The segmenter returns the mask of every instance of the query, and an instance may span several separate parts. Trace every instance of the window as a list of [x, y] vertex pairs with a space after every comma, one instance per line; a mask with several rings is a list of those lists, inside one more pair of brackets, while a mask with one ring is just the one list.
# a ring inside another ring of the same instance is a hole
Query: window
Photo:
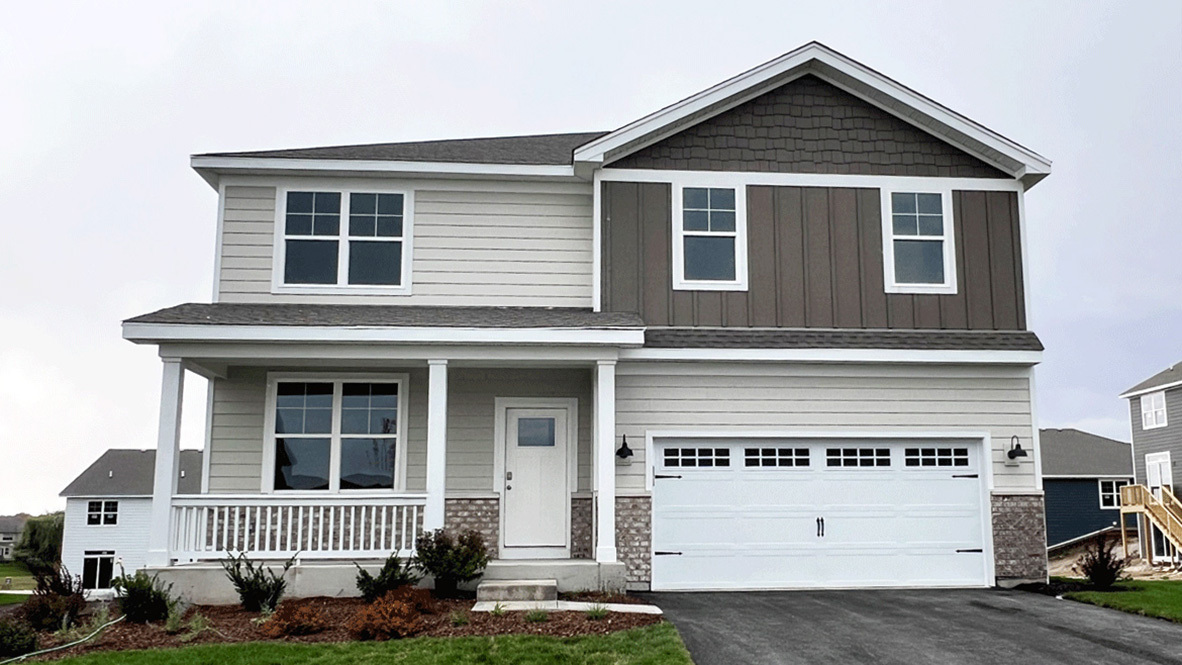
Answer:
[[890, 467], [890, 450], [883, 448], [829, 448], [826, 452], [826, 461], [828, 467]]
[[951, 448], [940, 447], [936, 448], [905, 448], [905, 467], [969, 467], [969, 454], [967, 448]]
[[883, 224], [885, 287], [888, 293], [922, 293], [949, 294], [956, 293], [956, 275], [950, 191], [936, 192], [895, 192], [883, 190]]
[[711, 467], [730, 467], [730, 450], [726, 448], [701, 447], [695, 448], [671, 448], [664, 449], [664, 465], [668, 468]]
[[747, 290], [747, 263], [745, 201], [740, 189], [728, 187], [687, 186], [675, 189], [673, 248], [674, 267], [673, 286], [679, 290]]
[[283, 195], [282, 239], [279, 252], [282, 256], [276, 287], [287, 290], [322, 290], [326, 288], [405, 290], [408, 264], [408, 192], [285, 191]]
[[111, 582], [113, 575], [114, 551], [84, 551], [82, 582], [84, 589], [106, 589], [111, 588]]
[[366, 379], [362, 380], [278, 380], [273, 383], [274, 445], [272, 489], [314, 491], [401, 489], [402, 450], [400, 446], [405, 399], [403, 378]]
[[1100, 507], [1103, 509], [1116, 509], [1120, 507], [1120, 489], [1125, 486], [1130, 484], [1130, 480], [1100, 480], [1099, 485]]
[[87, 505], [87, 525], [116, 525], [118, 517], [118, 501], [89, 501]]
[[744, 462], [746, 467], [809, 467], [809, 449], [805, 448], [744, 448]]
[[1167, 415], [1164, 390], [1158, 392], [1142, 395], [1140, 399], [1143, 429], [1153, 429], [1167, 426]]

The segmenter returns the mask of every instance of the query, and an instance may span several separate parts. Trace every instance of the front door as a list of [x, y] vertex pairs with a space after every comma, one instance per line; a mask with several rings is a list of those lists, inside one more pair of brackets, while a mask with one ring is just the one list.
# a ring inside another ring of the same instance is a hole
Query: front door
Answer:
[[504, 514], [503, 554], [509, 558], [559, 558], [568, 556], [569, 549], [568, 528], [570, 496], [568, 482], [569, 414], [566, 408], [507, 408], [505, 420], [505, 471], [503, 480]]

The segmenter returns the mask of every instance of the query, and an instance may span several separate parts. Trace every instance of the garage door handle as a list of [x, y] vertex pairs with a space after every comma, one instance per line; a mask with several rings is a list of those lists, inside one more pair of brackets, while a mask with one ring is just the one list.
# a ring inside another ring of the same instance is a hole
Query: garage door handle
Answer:
[[979, 478], [979, 474], [954, 474], [951, 478]]
[[680, 479], [683, 477], [680, 475], [669, 475], [655, 474], [653, 479]]
[[682, 555], [682, 552], [676, 551], [654, 551], [654, 556]]
[[981, 553], [984, 551], [980, 548], [973, 548], [971, 549], [957, 549], [956, 552], [959, 553]]
[[823, 517], [818, 517], [816, 521], [817, 521], [817, 537], [824, 537], [825, 523]]

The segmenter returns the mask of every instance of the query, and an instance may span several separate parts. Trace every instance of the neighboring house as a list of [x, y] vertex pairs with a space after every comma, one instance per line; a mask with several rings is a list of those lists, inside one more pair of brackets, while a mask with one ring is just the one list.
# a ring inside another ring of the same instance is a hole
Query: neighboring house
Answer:
[[14, 550], [23, 533], [25, 522], [31, 517], [24, 513], [11, 516], [0, 516], [0, 561], [8, 561], [12, 559]]
[[124, 338], [155, 347], [164, 362], [157, 478], [172, 477], [185, 373], [210, 379], [205, 486], [197, 498], [157, 483], [149, 560], [190, 597], [230, 593], [214, 560], [235, 549], [324, 569], [295, 575], [295, 594], [350, 592], [351, 561], [410, 554], [420, 528], [471, 527], [482, 531], [496, 558], [485, 577], [557, 579], [562, 586], [682, 589], [886, 586], [980, 586], [1046, 578], [1044, 511], [1031, 383], [1043, 346], [1027, 325], [1025, 191], [1050, 173], [1048, 160], [855, 61], [814, 42], [614, 131], [196, 155], [191, 165], [218, 193], [214, 303], [180, 305], [124, 321]]
[[[85, 589], [108, 589], [113, 576], [119, 576], [119, 562], [129, 574], [146, 566], [156, 451], [112, 449], [107, 451], [60, 493], [66, 500], [62, 548], [62, 563], [72, 574], [81, 576]], [[202, 451], [184, 450], [179, 452], [177, 491], [182, 494], [198, 494], [201, 487]]]
[[[1125, 391], [1120, 397], [1129, 400], [1132, 437], [1132, 460], [1136, 484], [1145, 486], [1149, 493], [1161, 499], [1163, 487], [1170, 493], [1174, 490], [1175, 469], [1182, 459], [1182, 362], [1166, 369]], [[1149, 530], [1149, 547], [1143, 549], [1154, 563], [1179, 559], [1177, 549], [1182, 547], [1182, 529], [1169, 539], [1162, 530], [1149, 524], [1143, 518], [1138, 521], [1143, 543]], [[1175, 509], [1176, 517], [1182, 517], [1182, 511]], [[1175, 505], [1167, 501], [1165, 507]]]
[[1120, 488], [1133, 482], [1130, 444], [1074, 429], [1042, 429], [1039, 434], [1046, 508], [1047, 542], [1049, 547], [1063, 545], [1120, 524]]

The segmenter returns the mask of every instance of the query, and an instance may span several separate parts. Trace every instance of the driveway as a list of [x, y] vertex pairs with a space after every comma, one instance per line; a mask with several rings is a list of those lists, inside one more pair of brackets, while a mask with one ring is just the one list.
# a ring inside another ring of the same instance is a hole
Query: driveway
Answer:
[[651, 593], [643, 596], [661, 607], [682, 636], [697, 665], [843, 664], [862, 663], [913, 665], [1023, 665], [1027, 664], [1182, 665], [1182, 625], [1020, 591], [984, 590], [861, 590], [855, 591], [737, 592], [713, 593]]

